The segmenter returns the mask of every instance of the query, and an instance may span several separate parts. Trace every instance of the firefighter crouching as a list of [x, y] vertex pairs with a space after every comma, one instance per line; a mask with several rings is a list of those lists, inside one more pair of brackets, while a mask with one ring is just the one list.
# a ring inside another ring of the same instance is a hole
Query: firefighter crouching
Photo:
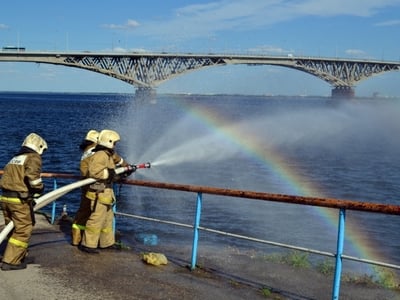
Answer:
[[9, 162], [4, 168], [4, 173], [0, 181], [2, 192], [1, 201], [6, 226], [11, 220], [14, 223], [14, 227], [9, 238], [2, 260], [2, 264], [1, 268], [3, 271], [25, 269], [27, 264], [32, 262], [27, 258], [28, 246], [35, 221], [33, 208], [34, 204], [34, 198], [39, 196], [43, 193], [44, 187], [40, 174], [42, 170], [42, 160], [41, 156], [47, 148], [47, 143], [43, 138], [35, 133], [31, 133], [25, 139], [20, 150]]
[[98, 181], [90, 185], [86, 193], [86, 198], [91, 199], [91, 213], [86, 223], [85, 229], [80, 246], [81, 250], [88, 253], [98, 253], [97, 248], [108, 249], [115, 247], [115, 237], [113, 231], [113, 221], [114, 215], [112, 207], [115, 200], [112, 183], [119, 179], [115, 172], [116, 166], [114, 161], [115, 147], [116, 143], [121, 139], [119, 135], [116, 131], [106, 129], [101, 131], [98, 138], [98, 143], [93, 151], [94, 153], [89, 159], [87, 173], [84, 177], [93, 178]]

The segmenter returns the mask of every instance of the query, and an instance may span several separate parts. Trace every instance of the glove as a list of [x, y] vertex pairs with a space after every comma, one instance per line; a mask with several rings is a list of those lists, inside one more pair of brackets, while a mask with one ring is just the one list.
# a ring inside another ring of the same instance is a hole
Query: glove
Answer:
[[38, 188], [34, 189], [32, 188], [29, 192], [29, 194], [28, 198], [31, 200], [36, 199], [42, 196], [44, 192], [44, 185], [42, 188]]
[[130, 176], [132, 173], [136, 171], [136, 166], [134, 165], [129, 165], [126, 167], [127, 169], [126, 173], [125, 171], [126, 176]]

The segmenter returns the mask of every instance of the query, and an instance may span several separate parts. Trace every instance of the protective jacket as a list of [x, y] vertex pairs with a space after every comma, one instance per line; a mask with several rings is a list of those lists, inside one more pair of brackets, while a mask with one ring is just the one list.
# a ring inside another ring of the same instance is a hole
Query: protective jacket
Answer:
[[10, 161], [4, 168], [4, 173], [1, 179], [2, 197], [1, 195], [3, 213], [6, 225], [12, 220], [14, 223], [14, 228], [7, 244], [2, 261], [7, 264], [14, 265], [20, 265], [24, 260], [27, 253], [28, 246], [34, 224], [33, 199], [34, 194], [42, 192], [44, 187], [40, 176], [42, 163], [41, 155], [26, 147], [22, 147], [19, 153], [14, 157]]
[[113, 158], [114, 164], [115, 162], [116, 167], [124, 167], [129, 165], [117, 152], [113, 152], [112, 156]]
[[42, 167], [42, 159], [40, 155], [34, 151], [26, 147], [22, 147], [19, 153], [11, 159], [4, 169], [4, 173], [0, 181], [0, 185], [3, 190], [3, 198], [8, 191], [17, 192], [18, 194], [17, 198], [26, 199], [33, 196], [36, 193], [42, 193], [44, 186], [40, 175]]
[[[96, 152], [92, 151], [95, 149], [95, 144], [91, 145], [85, 149], [81, 157], [80, 166], [80, 171], [82, 176], [85, 177], [88, 173], [89, 157], [90, 157]], [[118, 153], [114, 152], [112, 154], [112, 158], [116, 167], [127, 166], [129, 165]]]
[[98, 145], [94, 151], [95, 153], [88, 159], [88, 169], [85, 177], [97, 179], [96, 183], [90, 185], [86, 193], [86, 198], [91, 199], [91, 213], [86, 223], [85, 230], [81, 242], [82, 246], [90, 248], [95, 248], [99, 247], [103, 248], [111, 246], [115, 243], [115, 238], [112, 229], [113, 223], [113, 216], [112, 205], [115, 199], [112, 187], [112, 183], [115, 173], [115, 164], [113, 158], [113, 151]]
[[[98, 195], [98, 189], [102, 187], [106, 187], [105, 183], [96, 183], [90, 186], [84, 186], [82, 189], [81, 200], [79, 208], [75, 216], [72, 226], [72, 245], [79, 245], [82, 239], [82, 235], [84, 230], [86, 230], [86, 223], [92, 213], [92, 209], [95, 209], [97, 205], [93, 205], [96, 203], [90, 203], [93, 201], [97, 201]], [[89, 176], [89, 165], [90, 157], [96, 153], [94, 150], [97, 144], [94, 143], [88, 143], [80, 145], [83, 152], [80, 163], [80, 171], [83, 178]], [[123, 166], [127, 166], [128, 164], [123, 158], [113, 151], [109, 153], [111, 155], [116, 167]], [[110, 201], [105, 201], [107, 205]], [[103, 199], [102, 195], [100, 199]]]
[[89, 159], [95, 152], [92, 151], [94, 150], [96, 145], [94, 144], [92, 144], [85, 149], [81, 157], [80, 166], [80, 171], [82, 176], [85, 177], [88, 172]]
[[116, 167], [113, 158], [113, 152], [110, 150], [100, 148], [102, 147], [97, 146], [94, 153], [88, 160], [88, 168], [86, 174], [84, 174], [84, 177], [97, 179], [97, 182], [90, 185], [86, 195], [87, 198], [101, 202], [101, 203], [110, 205], [113, 204], [115, 198], [112, 187], [112, 183], [115, 176], [115, 169]]

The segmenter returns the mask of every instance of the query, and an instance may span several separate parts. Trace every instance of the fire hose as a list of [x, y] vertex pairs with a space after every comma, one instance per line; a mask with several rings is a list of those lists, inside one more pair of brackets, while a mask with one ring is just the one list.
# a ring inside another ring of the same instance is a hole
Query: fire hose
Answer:
[[[59, 198], [75, 189], [79, 188], [86, 185], [96, 182], [97, 180], [93, 178], [86, 178], [54, 190], [50, 192], [35, 199], [35, 205], [33, 209], [35, 211], [40, 209]], [[151, 168], [151, 164], [149, 162], [133, 165], [129, 165], [125, 167], [120, 167], [115, 170], [115, 174], [122, 174], [132, 172], [136, 170], [136, 169]], [[13, 221], [10, 221], [4, 228], [0, 233], [0, 245], [14, 227]]]

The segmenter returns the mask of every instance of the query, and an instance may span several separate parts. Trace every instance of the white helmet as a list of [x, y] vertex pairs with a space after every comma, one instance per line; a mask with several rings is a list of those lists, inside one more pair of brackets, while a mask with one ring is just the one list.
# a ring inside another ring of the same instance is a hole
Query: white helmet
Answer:
[[112, 130], [109, 130], [105, 129], [100, 132], [98, 139], [98, 144], [105, 147], [109, 149], [114, 149], [115, 143], [119, 141], [120, 139], [120, 137], [118, 133]]
[[91, 142], [95, 143], [99, 142], [98, 141], [99, 132], [95, 130], [90, 130], [89, 132], [88, 130], [87, 136], [86, 134], [85, 140], [91, 141]]
[[22, 145], [23, 146], [27, 147], [33, 150], [39, 154], [42, 155], [45, 150], [47, 150], [47, 144], [45, 140], [42, 137], [35, 133], [30, 133], [25, 139]]

